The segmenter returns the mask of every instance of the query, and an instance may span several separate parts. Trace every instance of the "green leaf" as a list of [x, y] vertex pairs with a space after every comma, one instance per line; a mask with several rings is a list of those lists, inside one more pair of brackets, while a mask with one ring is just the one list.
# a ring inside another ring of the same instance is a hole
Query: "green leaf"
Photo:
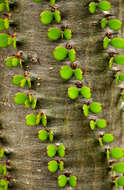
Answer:
[[36, 125], [40, 124], [41, 120], [41, 118], [42, 116], [40, 115], [43, 115], [39, 112], [36, 117]]
[[5, 9], [5, 3], [0, 3], [0, 12], [3, 12]]
[[120, 55], [115, 57], [114, 56], [114, 61], [115, 63], [120, 65], [124, 65], [124, 55]]
[[2, 33], [0, 33], [0, 46], [1, 48], [5, 48], [12, 44], [12, 36], [11, 38], [8, 34]]
[[22, 80], [26, 78], [22, 75], [15, 75], [14, 77], [13, 75], [12, 83], [16, 85], [19, 85], [21, 81]]
[[112, 143], [110, 142], [114, 141], [114, 136], [112, 134], [108, 133], [109, 134], [105, 134], [102, 138], [103, 142], [106, 143]]
[[57, 23], [60, 23], [61, 21], [61, 14], [59, 10], [55, 10], [54, 15], [54, 17]]
[[3, 175], [6, 176], [7, 176], [7, 168], [4, 164], [3, 169]]
[[12, 61], [12, 65], [13, 67], [17, 67], [19, 64], [19, 59], [15, 57], [13, 57]]
[[53, 14], [50, 12], [52, 11], [46, 10], [42, 12], [40, 16], [40, 20], [42, 24], [50, 24], [52, 22], [53, 18]]
[[23, 93], [19, 93], [21, 92], [17, 93], [16, 93], [14, 98], [14, 102], [17, 104], [24, 105], [25, 102], [28, 97], [27, 94]]
[[48, 169], [51, 173], [55, 173], [58, 169], [58, 165], [57, 161], [53, 160], [51, 161], [49, 161], [48, 164]]
[[109, 42], [110, 41], [108, 37], [106, 36], [103, 41], [103, 48], [106, 49], [108, 48]]
[[74, 86], [68, 88], [68, 97], [73, 100], [77, 99], [77, 98], [79, 95], [79, 89], [76, 87], [72, 87]]
[[91, 2], [89, 5], [89, 11], [92, 15], [93, 14], [96, 12], [96, 3], [95, 2]]
[[117, 37], [112, 39], [111, 38], [110, 45], [116, 48], [118, 48], [123, 49], [124, 47], [124, 39], [122, 38]]
[[6, 10], [9, 12], [10, 11], [9, 2], [10, 1], [6, 0], [5, 1]]
[[120, 177], [117, 181], [117, 182], [120, 186], [124, 186], [124, 176]]
[[108, 23], [109, 28], [116, 31], [121, 29], [122, 25], [121, 21], [117, 19], [111, 19]]
[[85, 117], [88, 117], [89, 112], [88, 107], [85, 103], [83, 106], [83, 113]]
[[8, 18], [5, 18], [4, 21], [4, 25], [5, 29], [9, 29], [9, 22]]
[[58, 146], [57, 152], [59, 157], [65, 157], [65, 149], [64, 144], [63, 146], [62, 144]]
[[21, 88], [25, 87], [26, 83], [26, 79], [25, 78], [20, 81], [20, 86]]
[[31, 106], [31, 104], [28, 98], [27, 100], [26, 98], [25, 103], [25, 108], [30, 108]]
[[97, 127], [102, 129], [105, 128], [106, 128], [107, 124], [106, 120], [102, 119], [99, 119], [96, 123], [96, 125]]
[[52, 40], [57, 40], [61, 38], [61, 30], [58, 28], [49, 28], [48, 31], [48, 38]]
[[109, 64], [109, 69], [111, 70], [114, 59], [113, 56], [111, 59], [110, 57]]
[[4, 20], [2, 19], [0, 19], [0, 31], [4, 30], [5, 29], [4, 24]]
[[53, 157], [56, 155], [56, 146], [52, 144], [50, 145], [48, 145], [47, 148], [47, 153], [48, 157], [52, 158]]
[[0, 151], [0, 158], [3, 158], [4, 156], [5, 151], [4, 148], [1, 148]]
[[16, 37], [17, 36], [13, 37], [13, 48], [16, 48]]
[[72, 36], [72, 31], [69, 29], [65, 29], [63, 34], [65, 39], [67, 40], [71, 40]]
[[91, 93], [90, 88], [86, 87], [88, 86], [83, 86], [81, 89], [80, 94], [81, 92], [82, 97], [87, 98], [85, 99], [90, 99], [91, 97]]
[[50, 6], [53, 6], [55, 4], [56, 0], [50, 0], [50, 4], [49, 2]]
[[68, 80], [72, 77], [73, 73], [72, 68], [70, 66], [66, 65], [64, 66], [62, 66], [60, 71], [60, 75], [62, 79], [67, 80]]
[[115, 164], [113, 168], [117, 173], [124, 173], [124, 163], [122, 162]]
[[81, 69], [80, 68], [76, 68], [74, 71], [74, 75], [76, 79], [81, 81], [82, 79], [83, 81], [83, 73]]
[[38, 136], [38, 137], [40, 141], [44, 141], [48, 139], [48, 132], [47, 131], [42, 129], [42, 130], [39, 131]]
[[103, 18], [101, 21], [101, 27], [103, 30], [106, 26], [108, 22], [106, 18]]
[[27, 78], [27, 83], [29, 88], [31, 88], [31, 80], [28, 76]]
[[54, 138], [54, 135], [53, 130], [50, 130], [49, 133], [49, 141], [52, 142], [53, 142]]
[[98, 4], [98, 8], [104, 11], [109, 11], [111, 9], [111, 5], [110, 2], [106, 1], [100, 1]]
[[91, 112], [95, 113], [96, 114], [101, 112], [102, 110], [102, 108], [100, 104], [101, 103], [93, 102], [89, 105], [91, 106], [89, 107]]
[[70, 49], [68, 53], [69, 59], [71, 62], [75, 62], [76, 60], [76, 51], [73, 49], [71, 49], [71, 51]]
[[35, 126], [36, 124], [36, 120], [37, 118], [35, 114], [28, 114], [26, 117], [26, 124], [29, 126]]
[[54, 58], [58, 61], [60, 61], [64, 60], [67, 56], [68, 52], [66, 48], [59, 46], [61, 47], [56, 47], [53, 53], [54, 54]]
[[116, 75], [115, 80], [115, 84], [118, 85], [119, 83], [119, 75]]
[[69, 181], [69, 185], [72, 187], [76, 187], [77, 185], [77, 177], [75, 176], [70, 176]]
[[119, 159], [123, 157], [124, 156], [124, 152], [123, 149], [117, 147], [112, 149], [111, 148], [110, 155], [113, 159]]
[[59, 167], [60, 171], [63, 171], [64, 169], [64, 162], [62, 161], [59, 162]]
[[61, 187], [65, 187], [67, 183], [67, 177], [64, 175], [60, 175], [58, 178], [58, 186]]
[[33, 98], [32, 103], [32, 109], [35, 109], [37, 104], [37, 98]]
[[41, 121], [43, 126], [46, 127], [47, 123], [47, 117], [45, 113], [43, 113], [41, 117]]
[[123, 82], [124, 82], [124, 73], [120, 73], [122, 74], [119, 74], [119, 80]]
[[90, 122], [90, 126], [91, 130], [94, 130], [95, 128], [96, 123], [94, 122], [96, 121], [92, 120]]

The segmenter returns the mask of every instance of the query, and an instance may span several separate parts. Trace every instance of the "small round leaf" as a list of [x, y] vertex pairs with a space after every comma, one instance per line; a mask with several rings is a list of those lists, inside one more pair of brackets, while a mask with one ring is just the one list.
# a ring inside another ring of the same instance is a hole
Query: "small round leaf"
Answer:
[[49, 133], [49, 141], [52, 142], [53, 142], [54, 138], [54, 135], [53, 130], [50, 130]]
[[68, 57], [69, 55], [69, 59], [71, 62], [75, 62], [76, 60], [76, 51], [74, 49], [70, 49], [72, 50], [69, 50]]
[[108, 133], [109, 134], [105, 134], [102, 138], [103, 142], [106, 143], [112, 143], [110, 142], [114, 141], [114, 136], [113, 135]]
[[30, 114], [26, 116], [26, 124], [29, 126], [35, 126], [36, 124], [36, 120], [37, 118], [35, 114]]
[[55, 10], [54, 15], [54, 17], [57, 23], [59, 24], [61, 21], [61, 14], [59, 10]]
[[53, 53], [54, 54], [54, 58], [58, 61], [60, 61], [64, 60], [67, 56], [68, 52], [66, 48], [62, 47], [56, 47]]
[[48, 169], [51, 173], [55, 173], [58, 169], [58, 165], [57, 161], [53, 160], [49, 162], [48, 163]]
[[108, 37], [106, 36], [103, 41], [103, 48], [106, 49], [108, 48], [109, 42], [110, 41]]
[[103, 18], [101, 21], [101, 27], [103, 30], [106, 26], [108, 22], [106, 18]]
[[45, 113], [43, 113], [41, 117], [41, 121], [43, 126], [46, 127], [47, 123], [47, 117]]
[[81, 69], [80, 68], [76, 68], [74, 71], [74, 75], [76, 79], [81, 81], [82, 79], [83, 81], [83, 73]]
[[77, 185], [77, 177], [75, 176], [70, 176], [69, 181], [69, 185], [72, 187], [76, 187]]
[[94, 130], [96, 125], [95, 121], [93, 120], [90, 121], [90, 126], [91, 130]]
[[96, 126], [99, 128], [106, 128], [107, 124], [106, 120], [102, 119], [100, 119], [96, 122]]
[[67, 40], [71, 40], [72, 36], [72, 31], [69, 29], [65, 29], [63, 34], [65, 39]]
[[115, 57], [114, 56], [114, 61], [115, 63], [120, 65], [124, 65], [124, 55], [120, 55]]
[[64, 157], [65, 155], [65, 149], [64, 145], [59, 145], [57, 151], [57, 152], [59, 156], [60, 157]]
[[115, 164], [113, 168], [117, 173], [124, 173], [124, 163], [122, 162]]
[[76, 87], [69, 87], [68, 90], [68, 97], [73, 100], [77, 99], [77, 98], [79, 95], [79, 89]]
[[46, 10], [42, 12], [40, 16], [40, 21], [41, 19], [42, 24], [50, 24], [52, 22], [53, 18], [53, 14], [50, 12], [52, 11]]
[[91, 112], [95, 113], [96, 114], [101, 112], [102, 111], [102, 107], [101, 107], [100, 103], [96, 102], [92, 102], [90, 105], [90, 107], [89, 107]]
[[106, 1], [100, 1], [98, 4], [98, 8], [104, 11], [109, 11], [111, 9], [111, 5], [110, 2]]
[[38, 134], [38, 137], [40, 141], [44, 141], [48, 139], [48, 132], [45, 130], [40, 130]]
[[62, 161], [59, 162], [59, 167], [60, 171], [63, 171], [64, 169], [64, 162]]
[[124, 156], [124, 152], [123, 149], [117, 147], [112, 149], [111, 148], [110, 155], [113, 159], [119, 159], [123, 157]]
[[119, 185], [124, 187], [124, 176], [120, 177], [117, 181]]
[[65, 187], [67, 183], [67, 177], [64, 175], [60, 175], [58, 178], [58, 186], [61, 187]]
[[62, 66], [60, 71], [60, 75], [62, 79], [67, 80], [68, 80], [72, 77], [73, 73], [72, 68], [70, 66], [66, 65], [64, 66]]
[[121, 29], [122, 25], [121, 21], [117, 19], [111, 19], [108, 23], [109, 28], [116, 31]]
[[12, 80], [13, 84], [18, 85], [20, 84], [21, 80], [25, 79], [26, 78], [22, 75], [15, 75]]
[[16, 93], [14, 98], [14, 102], [17, 104], [23, 105], [28, 97], [27, 94], [23, 93]]
[[85, 117], [88, 117], [89, 111], [88, 107], [85, 103], [83, 106], [83, 112]]
[[124, 39], [122, 38], [117, 37], [112, 39], [111, 40], [110, 42], [111, 46], [112, 46], [116, 48], [118, 48], [123, 49], [124, 47]]
[[81, 89], [80, 94], [81, 92], [82, 97], [87, 98], [85, 99], [90, 99], [91, 97], [91, 92], [89, 87], [85, 86], [84, 85]]
[[89, 5], [89, 12], [92, 14], [96, 12], [96, 3], [95, 2], [91, 2]]
[[48, 38], [52, 40], [56, 40], [60, 39], [61, 35], [61, 30], [57, 28], [49, 28], [48, 31]]
[[56, 146], [52, 144], [50, 145], [48, 145], [47, 148], [47, 153], [48, 157], [52, 158], [53, 157], [56, 155]]

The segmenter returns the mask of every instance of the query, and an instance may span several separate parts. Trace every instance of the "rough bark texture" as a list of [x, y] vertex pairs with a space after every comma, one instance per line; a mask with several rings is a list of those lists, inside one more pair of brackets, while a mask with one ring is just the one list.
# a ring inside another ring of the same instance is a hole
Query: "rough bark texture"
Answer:
[[[75, 82], [74, 78], [68, 82], [63, 82], [60, 78], [59, 74], [60, 66], [69, 63], [67, 60], [61, 63], [54, 60], [52, 50], [58, 45], [65, 45], [67, 41], [63, 40], [56, 42], [51, 42], [46, 36], [47, 31], [49, 26], [45, 26], [40, 23], [39, 15], [44, 9], [48, 8], [48, 2], [40, 3], [33, 3], [32, 0], [19, 0], [17, 6], [12, 13], [14, 18], [18, 23], [18, 27], [10, 31], [17, 31], [17, 36], [25, 42], [20, 46], [18, 46], [18, 50], [23, 50], [28, 55], [37, 53], [40, 60], [40, 64], [27, 63], [30, 71], [33, 76], [41, 78], [39, 87], [35, 84], [31, 92], [40, 98], [40, 103], [38, 109], [34, 111], [14, 104], [13, 101], [14, 94], [24, 90], [14, 86], [11, 82], [12, 76], [16, 74], [23, 74], [23, 71], [18, 68], [9, 69], [4, 66], [5, 57], [12, 55], [15, 51], [11, 48], [0, 50], [0, 65], [1, 69], [0, 80], [0, 120], [5, 138], [4, 146], [12, 149], [12, 153], [10, 157], [14, 169], [11, 171], [12, 179], [16, 179], [12, 189], [25, 190], [55, 190], [59, 189], [57, 183], [57, 177], [60, 173], [54, 174], [50, 174], [47, 169], [47, 164], [50, 159], [47, 158], [45, 149], [48, 143], [40, 143], [37, 137], [37, 133], [41, 128], [41, 126], [31, 128], [25, 125], [25, 116], [29, 113], [36, 112], [40, 110], [44, 111], [49, 117], [48, 128], [54, 129], [56, 137], [55, 143], [63, 143], [66, 147], [65, 170], [70, 171], [78, 177], [78, 185], [76, 190], [112, 190], [111, 181], [108, 174], [107, 165], [104, 154], [96, 143], [95, 135], [98, 131], [94, 133], [90, 131], [87, 120], [80, 111], [84, 99], [80, 98], [75, 101], [70, 101], [67, 96], [67, 88]], [[92, 90], [93, 94], [93, 100], [102, 102], [103, 107], [103, 111], [99, 116], [106, 119], [110, 123], [105, 131], [112, 132], [117, 137], [112, 146], [118, 145], [122, 148], [124, 143], [123, 115], [119, 107], [119, 97], [120, 89], [114, 84], [112, 72], [108, 71], [108, 62], [106, 58], [106, 53], [102, 48], [102, 41], [105, 31], [102, 31], [98, 25], [99, 19], [103, 17], [101, 11], [91, 17], [88, 12], [88, 0], [65, 0], [67, 1], [58, 0], [57, 6], [59, 7], [63, 15], [63, 23], [69, 24], [72, 29], [73, 33], [72, 43], [77, 52], [77, 61], [79, 66], [85, 71], [84, 84], [88, 85]], [[124, 11], [124, 4], [123, 0], [111, 0], [112, 6], [112, 13], [116, 17], [123, 21]], [[123, 27], [120, 36], [124, 37]], [[56, 26], [55, 23], [50, 26]], [[49, 69], [53, 66], [53, 70]], [[28, 92], [26, 88], [24, 91]]]

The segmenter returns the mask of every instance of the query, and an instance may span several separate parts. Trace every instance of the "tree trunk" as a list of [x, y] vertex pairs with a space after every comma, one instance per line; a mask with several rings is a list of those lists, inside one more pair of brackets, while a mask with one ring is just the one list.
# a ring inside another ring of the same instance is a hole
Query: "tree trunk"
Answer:
[[[26, 109], [22, 106], [15, 105], [13, 101], [14, 94], [17, 92], [28, 92], [28, 89], [22, 89], [13, 85], [11, 81], [13, 75], [19, 74], [23, 74], [24, 70], [17, 68], [9, 69], [5, 67], [4, 62], [5, 58], [16, 52], [12, 48], [2, 49], [0, 53], [1, 66], [0, 85], [0, 118], [4, 139], [2, 146], [10, 148], [12, 152], [9, 158], [12, 162], [13, 170], [11, 171], [12, 181], [14, 181], [13, 190], [42, 190], [55, 190], [60, 189], [57, 184], [57, 176], [61, 173], [50, 174], [47, 169], [47, 164], [50, 159], [46, 156], [46, 147], [48, 143], [41, 143], [36, 136], [41, 127], [29, 127], [25, 125], [25, 116], [30, 113], [35, 113], [42, 109], [47, 115], [49, 120], [48, 124], [48, 128], [55, 130], [55, 143], [63, 143], [66, 148], [66, 155], [64, 159], [65, 165], [65, 170], [70, 171], [78, 177], [78, 185], [76, 190], [108, 190], [112, 189], [111, 179], [108, 173], [108, 166], [103, 152], [96, 142], [98, 131], [92, 132], [89, 127], [88, 119], [83, 116], [81, 109], [83, 103], [83, 99], [79, 98], [75, 101], [71, 101], [67, 96], [67, 88], [76, 82], [74, 79], [67, 82], [63, 82], [59, 75], [60, 66], [67, 64], [67, 61], [61, 63], [54, 60], [53, 55], [54, 48], [59, 45], [65, 45], [67, 41], [63, 40], [56, 42], [49, 41], [46, 35], [49, 26], [45, 26], [40, 23], [40, 13], [48, 7], [48, 2], [39, 3], [35, 3], [30, 0], [21, 0], [17, 2], [17, 6], [12, 12], [12, 17], [18, 24], [16, 28], [11, 28], [11, 32], [16, 31], [18, 36], [24, 42], [16, 49], [24, 51], [27, 56], [36, 54], [40, 60], [40, 64], [34, 64], [30, 62], [26, 63], [29, 67], [32, 76], [42, 78], [35, 83], [31, 91], [32, 94], [38, 96], [41, 101], [37, 110]], [[88, 13], [88, 0], [65, 0], [67, 1], [58, 0], [57, 5], [61, 11], [63, 16], [62, 23], [69, 24], [73, 32], [72, 43], [77, 53], [77, 61], [79, 66], [85, 71], [83, 83], [89, 86], [92, 90], [93, 96], [93, 100], [101, 102], [103, 106], [103, 111], [100, 115], [101, 118], [105, 118], [109, 123], [106, 132], [111, 132], [117, 137], [111, 146], [118, 146], [123, 147], [124, 139], [124, 130], [122, 127], [124, 123], [123, 114], [119, 107], [119, 99], [120, 89], [114, 84], [112, 72], [108, 70], [108, 62], [106, 58], [106, 52], [102, 48], [102, 42], [105, 32], [98, 27], [98, 22], [104, 15], [100, 12], [94, 15]], [[112, 14], [122, 21], [124, 14], [124, 4], [123, 0], [111, 0], [112, 6]], [[124, 37], [123, 27], [119, 35]], [[60, 26], [53, 23], [51, 26]], [[37, 87], [37, 83], [42, 84]]]

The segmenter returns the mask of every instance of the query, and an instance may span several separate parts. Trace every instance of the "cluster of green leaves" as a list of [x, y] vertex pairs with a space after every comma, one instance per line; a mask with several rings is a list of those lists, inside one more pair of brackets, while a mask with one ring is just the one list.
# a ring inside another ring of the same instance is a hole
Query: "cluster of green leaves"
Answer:
[[89, 12], [92, 14], [94, 14], [96, 11], [97, 6], [100, 10], [105, 11], [109, 11], [111, 9], [111, 5], [110, 2], [103, 0], [97, 3], [95, 2], [90, 2], [89, 5]]
[[5, 178], [7, 175], [7, 167], [4, 165], [0, 164], [0, 175], [3, 175]]
[[62, 39], [65, 38], [67, 40], [71, 40], [72, 36], [72, 32], [71, 29], [66, 29], [63, 31], [58, 28], [49, 28], [48, 31], [48, 38], [55, 41], [56, 40], [60, 39], [61, 37]]
[[[50, 0], [49, 3], [50, 6], [53, 6], [56, 2], [56, 0]], [[45, 0], [32, 0], [35, 2], [43, 2]]]
[[113, 19], [109, 20], [107, 18], [103, 18], [101, 21], [101, 28], [103, 29], [107, 26], [112, 30], [118, 31], [119, 30], [122, 28], [122, 22], [121, 21], [117, 19]]
[[89, 111], [95, 114], [97, 114], [101, 112], [102, 110], [102, 105], [101, 107], [100, 103], [96, 102], [92, 102], [92, 103], [89, 104], [91, 105], [84, 104], [83, 107], [83, 113], [85, 117], [88, 117], [89, 113]]
[[61, 171], [65, 170], [64, 169], [64, 163], [61, 159], [60, 161], [52, 160], [53, 161], [49, 161], [48, 164], [48, 170], [52, 173], [56, 173], [54, 172], [58, 171], [58, 169]]
[[9, 2], [9, 0], [0, 0], [0, 12], [6, 11], [10, 11]]
[[27, 94], [18, 92], [18, 93], [15, 94], [14, 101], [15, 103], [21, 105], [25, 105], [26, 108], [30, 108], [31, 107], [33, 109], [35, 109], [37, 104], [37, 98], [33, 98], [31, 94]]
[[100, 136], [98, 140], [99, 140], [99, 143], [102, 148], [104, 142], [105, 143], [110, 143], [114, 141], [115, 137], [110, 133], [107, 133], [102, 136], [103, 137]]
[[26, 86], [27, 84], [30, 89], [31, 87], [31, 78], [30, 77], [26, 77], [22, 75], [15, 75], [14, 77], [13, 75], [12, 83], [16, 85], [18, 85], [22, 88]]
[[70, 66], [66, 65], [63, 65], [65, 66], [62, 66], [60, 71], [60, 75], [62, 79], [67, 80], [71, 79], [72, 75], [73, 77], [73, 74], [76, 79], [81, 81], [82, 79], [83, 81], [83, 73], [81, 69], [80, 68], [76, 68], [74, 71]]
[[0, 31], [7, 29], [9, 29], [9, 21], [7, 17], [5, 18], [0, 18]]
[[54, 57], [57, 61], [62, 61], [66, 59], [68, 55], [70, 61], [73, 62], [77, 61], [76, 60], [76, 53], [75, 49], [71, 48], [73, 49], [68, 50], [67, 48], [60, 46], [55, 48], [53, 53]]
[[115, 78], [115, 82], [117, 86], [119, 83], [119, 81], [124, 82], [124, 73], [119, 73], [121, 74], [117, 74]]
[[58, 186], [60, 187], [64, 187], [68, 184], [66, 183], [69, 183], [69, 186], [74, 187], [78, 186], [77, 185], [77, 177], [75, 176], [70, 176], [69, 178], [65, 175], [60, 175], [58, 178]]
[[9, 57], [5, 60], [5, 65], [10, 68], [11, 67], [17, 67], [19, 64], [22, 69], [22, 59], [19, 58], [15, 56], [11, 56]]
[[61, 14], [59, 10], [57, 9], [55, 9], [54, 12], [53, 12], [49, 10], [44, 10], [40, 15], [40, 20], [42, 24], [51, 24], [53, 20], [57, 21], [55, 22], [59, 24], [61, 21]]
[[62, 158], [65, 157], [65, 148], [63, 144], [61, 144], [57, 146], [53, 144], [51, 144], [47, 146], [47, 153], [48, 157], [53, 158], [51, 157], [55, 157], [56, 154], [60, 157]]
[[53, 130], [47, 130], [43, 129], [39, 131], [38, 136], [38, 137], [40, 141], [44, 141], [48, 139], [49, 137], [49, 141], [52, 142], [53, 142], [54, 138], [54, 135]]
[[111, 39], [110, 39], [106, 36], [103, 41], [103, 48], [106, 49], [108, 48], [109, 44], [113, 47], [115, 48], [124, 49], [124, 39], [119, 37], [118, 37]]
[[91, 130], [95, 130], [96, 126], [97, 127], [101, 129], [106, 128], [107, 124], [106, 120], [102, 119], [100, 119], [96, 121], [92, 120], [90, 122], [90, 126]]
[[36, 114], [28, 114], [25, 119], [26, 119], [26, 124], [29, 126], [35, 126], [40, 124], [41, 123], [45, 128], [47, 124], [47, 117], [45, 113], [38, 112], [40, 113]]
[[5, 33], [0, 33], [0, 48], [5, 48], [13, 45], [13, 48], [16, 48], [16, 36], [13, 37]]
[[5, 149], [3, 148], [1, 148], [0, 151], [0, 158], [3, 158], [5, 153]]
[[83, 98], [90, 99], [92, 95], [91, 92], [90, 88], [86, 86], [84, 86], [81, 88], [80, 89], [74, 86], [70, 87], [68, 89], [68, 97], [73, 100], [77, 99], [79, 95], [79, 92], [81, 94]]
[[111, 70], [113, 63], [117, 64], [118, 65], [124, 65], [124, 55], [117, 55], [119, 56], [112, 57], [110, 58], [109, 63], [109, 69]]
[[0, 179], [0, 190], [7, 190], [8, 188], [8, 181], [4, 179]]

